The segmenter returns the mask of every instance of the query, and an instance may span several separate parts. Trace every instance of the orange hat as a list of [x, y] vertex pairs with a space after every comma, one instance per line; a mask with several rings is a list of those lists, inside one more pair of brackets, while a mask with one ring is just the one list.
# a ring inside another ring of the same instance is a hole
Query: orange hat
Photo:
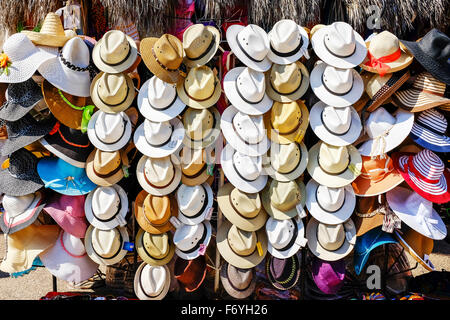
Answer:
[[395, 236], [404, 249], [409, 252], [409, 254], [425, 268], [430, 271], [434, 271], [435, 267], [434, 266], [429, 259], [429, 255], [430, 255], [433, 249], [434, 243], [432, 239], [424, 236], [413, 229], [410, 229], [401, 235], [398, 231], [395, 231]]

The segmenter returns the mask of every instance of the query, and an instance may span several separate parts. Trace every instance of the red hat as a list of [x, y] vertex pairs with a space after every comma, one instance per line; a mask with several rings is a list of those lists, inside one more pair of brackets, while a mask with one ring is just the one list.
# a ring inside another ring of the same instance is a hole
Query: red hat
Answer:
[[206, 261], [205, 257], [201, 255], [195, 259], [191, 260], [185, 260], [179, 257], [176, 258], [174, 268], [174, 273], [175, 277], [184, 289], [188, 292], [192, 292], [198, 289], [203, 282], [205, 278], [207, 269]]

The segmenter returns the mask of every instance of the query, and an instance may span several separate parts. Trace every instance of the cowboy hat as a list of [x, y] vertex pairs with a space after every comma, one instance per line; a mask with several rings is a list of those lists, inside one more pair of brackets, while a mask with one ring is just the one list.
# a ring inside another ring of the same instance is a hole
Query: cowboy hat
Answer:
[[119, 182], [125, 175], [126, 169], [129, 165], [128, 157], [125, 150], [121, 150], [109, 152], [96, 149], [91, 152], [86, 161], [86, 173], [91, 181], [100, 186], [111, 186]]
[[410, 229], [405, 232], [401, 234], [399, 231], [395, 231], [394, 235], [400, 244], [408, 253], [428, 271], [434, 271], [436, 270], [434, 266], [429, 259], [433, 249], [434, 244], [433, 240], [429, 238], [424, 236], [413, 229]]
[[359, 197], [356, 203], [356, 207], [354, 215], [353, 214], [352, 219], [356, 227], [356, 233], [357, 237], [358, 237], [375, 228], [384, 224], [385, 217], [385, 213], [387, 212], [385, 195], [381, 195], [382, 200], [380, 201], [378, 194], [377, 196]]
[[175, 278], [182, 289], [187, 292], [194, 292], [201, 286], [204, 281], [206, 277], [207, 271], [207, 265], [205, 256], [200, 256], [194, 259], [190, 260], [186, 260], [181, 258], [177, 256], [175, 260], [173, 270]]
[[7, 99], [0, 109], [0, 119], [8, 121], [16, 121], [23, 117], [35, 107], [36, 107], [43, 98], [39, 85], [31, 78], [23, 82], [17, 83], [10, 83], [5, 93]]
[[61, 19], [59, 15], [53, 12], [49, 12], [45, 17], [39, 32], [34, 31], [24, 30], [20, 33], [24, 34], [36, 45], [52, 47], [62, 47], [73, 35], [66, 34], [62, 24]]
[[297, 283], [300, 277], [300, 262], [298, 257], [296, 254], [286, 258], [278, 258], [273, 256], [269, 256], [266, 260], [266, 274], [268, 279], [275, 288], [279, 290], [288, 290], [294, 287]]
[[220, 114], [216, 107], [211, 107], [206, 109], [201, 109], [187, 108], [182, 115], [182, 120], [185, 130], [185, 134], [183, 142], [185, 146], [187, 146], [192, 149], [203, 149], [212, 146], [216, 141], [221, 133], [220, 126]]
[[90, 96], [96, 107], [107, 113], [117, 113], [125, 110], [129, 108], [133, 102], [135, 95], [135, 89], [131, 77], [124, 73], [113, 74], [101, 72], [94, 77], [90, 86]]
[[219, 47], [221, 39], [220, 31], [216, 28], [212, 26], [206, 26], [200, 23], [194, 24], [187, 28], [183, 33], [183, 47], [185, 52], [184, 61], [185, 65], [192, 68], [201, 66], [206, 64], [213, 58]]
[[142, 262], [139, 266], [135, 274], [134, 279], [134, 291], [136, 295], [139, 300], [162, 300], [167, 294], [170, 288], [171, 277], [170, 272], [167, 266], [155, 266]]
[[311, 274], [314, 282], [319, 289], [321, 291], [326, 294], [334, 295], [343, 287], [346, 271], [346, 264], [345, 259], [341, 259], [336, 261], [326, 261], [318, 258], [314, 256], [312, 261], [311, 268]]
[[215, 155], [213, 149], [191, 149], [185, 146], [179, 150], [180, 151], [178, 155], [180, 159], [182, 176], [181, 177], [181, 182], [188, 186], [196, 186], [208, 181], [213, 176], [210, 169], [213, 168], [215, 160]]
[[269, 163], [263, 167], [265, 171], [271, 178], [282, 182], [286, 182], [294, 180], [301, 176], [305, 170], [308, 162], [308, 152], [304, 143], [292, 142], [288, 144], [279, 144], [275, 142], [271, 142], [271, 146], [267, 156]]
[[182, 184], [179, 186], [176, 192], [176, 198], [178, 206], [178, 218], [183, 224], [193, 225], [201, 223], [213, 209], [213, 192], [209, 184], [203, 183], [204, 184], [193, 186], [189, 186]]
[[298, 217], [284, 220], [278, 220], [271, 217], [267, 220], [265, 227], [268, 239], [268, 252], [274, 257], [280, 259], [285, 259], [297, 254], [301, 247], [305, 246], [307, 241], [304, 237], [305, 229], [301, 218], [297, 216]]
[[220, 279], [223, 287], [228, 294], [232, 297], [238, 299], [246, 299], [254, 292], [256, 285], [257, 280], [255, 268], [248, 269], [244, 269], [238, 268], [226, 262], [225, 261], [220, 270]]
[[175, 246], [173, 242], [173, 238], [172, 233], [168, 232], [160, 234], [154, 234], [147, 232], [140, 228], [136, 237], [136, 249], [138, 253], [139, 257], [147, 263], [154, 266], [160, 266], [168, 264], [172, 259], [175, 253]]
[[129, 236], [126, 227], [122, 227], [118, 226], [112, 229], [106, 230], [102, 230], [90, 225], [86, 231], [86, 235], [84, 239], [87, 255], [95, 262], [102, 265], [112, 265], [121, 261], [127, 253], [127, 250], [123, 247], [129, 240]]
[[192, 260], [204, 254], [205, 251], [211, 239], [212, 233], [212, 228], [210, 222], [207, 220], [205, 220], [195, 225], [190, 225], [184, 224], [176, 225], [176, 229], [174, 234], [173, 241], [176, 247], [175, 252], [177, 255], [179, 257], [186, 260]]

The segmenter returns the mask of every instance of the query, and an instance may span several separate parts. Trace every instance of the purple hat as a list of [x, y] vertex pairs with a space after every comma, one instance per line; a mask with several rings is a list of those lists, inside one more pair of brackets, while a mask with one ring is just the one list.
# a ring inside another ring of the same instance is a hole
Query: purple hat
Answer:
[[342, 259], [335, 261], [325, 261], [318, 258], [314, 256], [312, 264], [312, 276], [314, 281], [319, 289], [323, 292], [327, 294], [336, 294], [342, 287], [344, 283], [345, 274], [346, 266], [344, 259]]
[[281, 259], [271, 256], [266, 259], [266, 273], [269, 280], [276, 289], [282, 290], [286, 290], [290, 289], [296, 285], [299, 279], [300, 273], [300, 263], [297, 254], [285, 259]]
[[44, 209], [64, 231], [78, 238], [84, 238], [88, 225], [85, 215], [84, 207], [85, 199], [85, 195], [79, 196], [57, 195], [48, 203]]

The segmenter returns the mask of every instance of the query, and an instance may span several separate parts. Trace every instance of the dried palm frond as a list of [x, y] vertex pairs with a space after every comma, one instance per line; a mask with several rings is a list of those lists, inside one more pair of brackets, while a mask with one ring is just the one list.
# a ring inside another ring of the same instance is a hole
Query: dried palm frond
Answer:
[[235, 5], [240, 1], [238, 0], [204, 0], [204, 19], [212, 19], [221, 20], [226, 18], [233, 14], [233, 10]]

